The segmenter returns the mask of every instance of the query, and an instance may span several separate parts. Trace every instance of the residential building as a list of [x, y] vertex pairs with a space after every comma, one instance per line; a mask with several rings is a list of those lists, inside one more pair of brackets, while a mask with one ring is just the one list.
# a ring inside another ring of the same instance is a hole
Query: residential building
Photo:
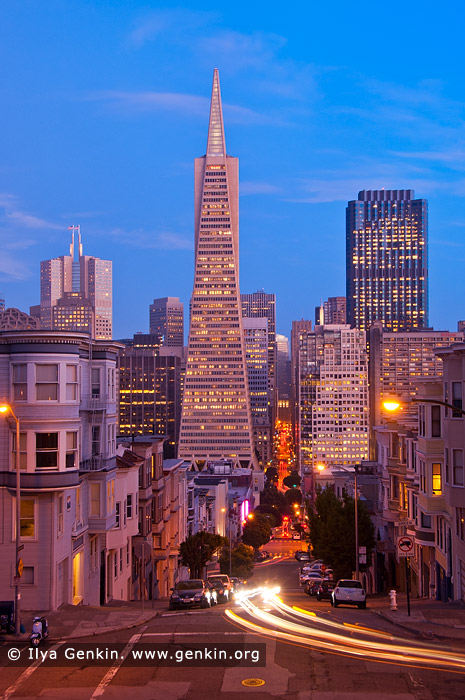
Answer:
[[375, 322], [369, 331], [369, 368], [370, 390], [370, 426], [379, 426], [383, 420], [391, 418], [382, 405], [383, 401], [390, 397], [396, 397], [404, 402], [402, 410], [403, 414], [402, 423], [413, 427], [417, 426], [417, 406], [407, 402], [416, 395], [418, 383], [421, 379], [436, 378], [442, 376], [442, 360], [435, 352], [435, 348], [446, 347], [463, 340], [463, 333], [457, 332], [425, 330], [389, 332], [383, 331], [381, 322]]
[[[120, 473], [116, 461], [116, 365], [119, 345], [108, 341], [92, 341], [85, 333], [27, 330], [0, 331], [0, 401], [11, 405], [20, 422], [20, 446], [21, 484], [20, 529], [24, 569], [20, 584], [22, 608], [35, 611], [55, 609], [64, 603], [99, 605], [115, 599], [128, 597], [130, 570], [126, 554], [133, 532], [132, 523], [124, 519], [124, 504], [120, 508], [120, 521], [117, 525], [117, 502], [123, 504], [138, 483], [133, 471], [127, 469]], [[16, 424], [3, 413], [0, 419], [0, 489], [4, 515], [1, 526], [2, 560], [5, 564], [0, 570], [0, 599], [12, 599], [15, 552], [15, 486]]]
[[163, 336], [162, 345], [168, 347], [183, 347], [184, 343], [184, 304], [180, 302], [179, 297], [163, 297], [165, 298], [154, 299], [153, 304], [150, 305], [150, 317], [149, 322], [150, 330], [150, 334], [157, 334]]
[[184, 390], [178, 455], [194, 464], [217, 458], [232, 458], [237, 464], [256, 465], [254, 452], [242, 323], [240, 310], [239, 271], [238, 192], [238, 159], [226, 154], [218, 69], [214, 70], [209, 129], [206, 155], [195, 160], [195, 277], [192, 297], [187, 367]]
[[407, 331], [428, 327], [428, 258], [427, 245], [428, 225], [427, 202], [423, 199], [415, 199], [414, 190], [360, 190], [357, 200], [349, 201], [346, 213], [346, 273], [347, 323], [366, 332], [375, 321], [381, 321], [386, 331]]
[[345, 326], [316, 326], [314, 331], [302, 331], [299, 335], [298, 374], [298, 463], [305, 481], [305, 489], [313, 493], [313, 473], [317, 465], [333, 466], [350, 464], [368, 459], [369, 416], [368, 411], [368, 368], [365, 333]]
[[[40, 313], [41, 329], [90, 332], [94, 339], [112, 339], [112, 262], [91, 256], [84, 256], [79, 226], [73, 226], [70, 248], [70, 254], [41, 262]], [[31, 307], [31, 313], [35, 316], [40, 315], [36, 307]], [[91, 331], [87, 330], [92, 323]]]

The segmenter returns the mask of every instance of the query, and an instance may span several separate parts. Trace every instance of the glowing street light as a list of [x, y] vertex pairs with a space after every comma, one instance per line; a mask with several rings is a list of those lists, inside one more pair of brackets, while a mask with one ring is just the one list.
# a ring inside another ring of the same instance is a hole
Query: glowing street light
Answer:
[[20, 599], [19, 584], [20, 578], [19, 569], [20, 537], [20, 498], [21, 494], [20, 475], [20, 422], [9, 404], [0, 405], [0, 414], [10, 414], [16, 422], [16, 453], [15, 457], [16, 467], [16, 518], [15, 561], [14, 576], [15, 598], [15, 635], [20, 635]]
[[403, 407], [403, 404], [418, 403], [426, 403], [440, 405], [450, 409], [455, 412], [465, 416], [465, 410], [459, 407], [436, 398], [430, 398], [412, 397], [402, 402], [395, 397], [393, 398], [389, 398], [383, 401], [382, 405], [388, 412], [394, 412]]

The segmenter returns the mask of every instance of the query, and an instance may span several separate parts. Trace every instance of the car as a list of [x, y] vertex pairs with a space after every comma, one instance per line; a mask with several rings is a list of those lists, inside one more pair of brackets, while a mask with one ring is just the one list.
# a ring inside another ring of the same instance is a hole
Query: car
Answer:
[[297, 550], [294, 555], [295, 559], [299, 561], [310, 561], [310, 557], [309, 553], [303, 550]]
[[316, 599], [319, 601], [326, 599], [331, 600], [332, 594], [334, 590], [335, 586], [334, 582], [323, 580], [318, 586], [316, 592]]
[[316, 580], [320, 581], [323, 580], [321, 574], [317, 572], [301, 572], [299, 579], [301, 584], [304, 584], [310, 580]]
[[361, 609], [366, 609], [366, 593], [359, 580], [341, 579], [337, 583], [332, 593], [331, 598], [332, 605], [336, 607], [341, 604], [356, 605]]
[[201, 579], [190, 579], [188, 580], [182, 580], [176, 583], [172, 590], [169, 603], [169, 609], [173, 610], [177, 608], [184, 608], [196, 606], [203, 608], [207, 608], [217, 603], [217, 593], [209, 584]]
[[319, 588], [322, 583], [323, 583], [323, 579], [319, 578], [313, 579], [308, 579], [304, 586], [304, 591], [307, 595], [312, 596], [316, 595]]
[[[217, 592], [218, 598], [220, 600], [225, 601], [229, 600], [232, 596], [233, 592], [233, 584], [228, 575], [227, 574], [216, 574], [212, 574], [208, 576], [207, 581], [213, 585]], [[216, 585], [219, 583], [220, 585]]]
[[294, 539], [292, 540], [300, 540], [301, 538], [300, 533], [298, 532], [293, 532], [292, 538]]

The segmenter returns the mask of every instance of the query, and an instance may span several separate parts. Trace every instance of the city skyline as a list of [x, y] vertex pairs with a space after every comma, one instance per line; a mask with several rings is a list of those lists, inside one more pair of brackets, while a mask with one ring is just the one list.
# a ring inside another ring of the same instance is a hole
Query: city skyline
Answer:
[[[277, 331], [288, 336], [293, 318], [313, 318], [313, 308], [321, 299], [344, 294], [345, 208], [361, 189], [414, 189], [418, 198], [428, 199], [430, 223], [430, 325], [453, 330], [464, 315], [459, 299], [463, 296], [461, 269], [464, 251], [462, 98], [461, 93], [459, 21], [445, 29], [446, 19], [431, 14], [434, 5], [427, 3], [420, 18], [414, 7], [403, 9], [403, 21], [418, 28], [403, 46], [403, 57], [396, 59], [383, 49], [390, 28], [381, 24], [382, 8], [352, 14], [340, 2], [330, 38], [313, 31], [311, 43], [302, 39], [306, 18], [323, 27], [330, 17], [323, 8], [302, 9], [302, 24], [271, 10], [266, 17], [240, 3], [232, 11], [194, 10], [189, 3], [174, 10], [168, 2], [152, 12], [140, 4], [117, 13], [107, 6], [89, 7], [52, 3], [53, 14], [31, 5], [27, 14], [8, 2], [4, 12], [8, 31], [2, 47], [11, 69], [1, 78], [6, 107], [0, 118], [6, 138], [0, 173], [0, 289], [8, 307], [15, 306], [26, 312], [39, 296], [39, 261], [61, 255], [69, 225], [80, 223], [86, 243], [96, 256], [114, 261], [114, 337], [130, 337], [135, 331], [147, 331], [146, 309], [155, 297], [178, 296], [188, 308], [193, 270], [192, 159], [204, 146], [202, 127], [208, 112], [210, 71], [218, 65], [228, 97], [225, 107], [231, 154], [241, 158], [241, 290], [246, 294], [262, 288], [277, 297]], [[128, 276], [137, 276], [139, 285], [127, 285]], [[434, 40], [437, 49], [434, 56], [426, 48]], [[376, 39], [369, 31], [372, 24], [378, 27]], [[456, 3], [458, 19], [464, 8]], [[32, 56], [37, 74], [31, 75]], [[54, 31], [58, 20], [63, 31]]]

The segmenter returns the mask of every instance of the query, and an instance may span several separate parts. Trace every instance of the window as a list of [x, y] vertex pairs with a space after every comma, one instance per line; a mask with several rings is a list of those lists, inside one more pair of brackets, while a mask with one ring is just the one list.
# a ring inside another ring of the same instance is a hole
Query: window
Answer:
[[95, 398], [100, 397], [100, 368], [92, 368], [91, 373], [91, 395]]
[[465, 508], [456, 508], [456, 533], [459, 539], [465, 542]]
[[95, 571], [98, 567], [98, 537], [97, 536], [90, 538], [90, 565], [91, 571]]
[[35, 499], [21, 498], [20, 505], [20, 538], [36, 538], [35, 515]]
[[118, 562], [117, 553], [116, 549], [113, 553], [114, 563], [114, 577], [117, 578], [118, 572]]
[[452, 462], [453, 484], [455, 486], [464, 486], [463, 461], [463, 450], [457, 449], [452, 449]]
[[446, 447], [444, 451], [445, 461], [445, 481], [448, 485], [450, 482], [450, 477], [449, 456], [449, 449]]
[[90, 515], [96, 517], [100, 517], [100, 483], [90, 483]]
[[63, 495], [59, 495], [57, 502], [57, 527], [58, 535], [62, 535], [64, 528], [64, 523], [63, 500]]
[[452, 396], [452, 405], [460, 410], [452, 412], [452, 418], [462, 417], [461, 408], [462, 410], [462, 382], [451, 382]]
[[127, 497], [127, 518], [132, 518], [133, 516], [132, 510], [133, 502], [133, 496], [132, 494], [128, 494]]
[[77, 365], [66, 365], [66, 401], [76, 401], [78, 397], [77, 371]]
[[34, 570], [34, 566], [24, 566], [23, 568], [23, 572], [21, 578], [21, 586], [25, 585], [26, 584], [32, 585], [35, 583]]
[[116, 504], [116, 522], [115, 526], [116, 528], [120, 528], [120, 514], [121, 504], [122, 503], [118, 502]]
[[76, 505], [75, 520], [76, 524], [80, 524], [82, 521], [82, 517], [81, 496], [81, 487], [76, 488]]
[[58, 364], [36, 364], [36, 400], [52, 400], [56, 401], [58, 398]]
[[77, 467], [78, 462], [77, 445], [77, 432], [66, 432], [66, 468], [73, 468]]
[[[26, 471], [27, 467], [27, 433], [20, 433], [20, 470]], [[16, 470], [16, 432], [12, 432], [12, 469]]]
[[115, 480], [113, 479], [107, 483], [107, 514], [112, 513], [115, 509], [115, 503], [114, 499], [115, 493]]
[[441, 407], [434, 405], [431, 408], [431, 419], [432, 423], [431, 428], [431, 433], [432, 437], [441, 437]]
[[123, 569], [123, 548], [120, 548], [119, 551], [119, 569], [121, 573]]
[[127, 501], [126, 498], [123, 504], [123, 526], [126, 526], [127, 522]]
[[36, 433], [36, 469], [58, 469], [58, 433]]
[[27, 401], [27, 364], [17, 364], [13, 366], [13, 395], [15, 401]]
[[93, 426], [92, 429], [92, 455], [95, 456], [100, 455], [101, 451], [100, 446], [100, 426]]
[[129, 539], [127, 540], [126, 549], [126, 565], [129, 566], [130, 564], [130, 550]]
[[426, 515], [425, 513], [421, 512], [421, 528], [428, 529], [432, 528], [431, 527], [431, 515]]
[[441, 495], [442, 491], [442, 485], [441, 464], [439, 463], [432, 463], [432, 489], [433, 495]]

